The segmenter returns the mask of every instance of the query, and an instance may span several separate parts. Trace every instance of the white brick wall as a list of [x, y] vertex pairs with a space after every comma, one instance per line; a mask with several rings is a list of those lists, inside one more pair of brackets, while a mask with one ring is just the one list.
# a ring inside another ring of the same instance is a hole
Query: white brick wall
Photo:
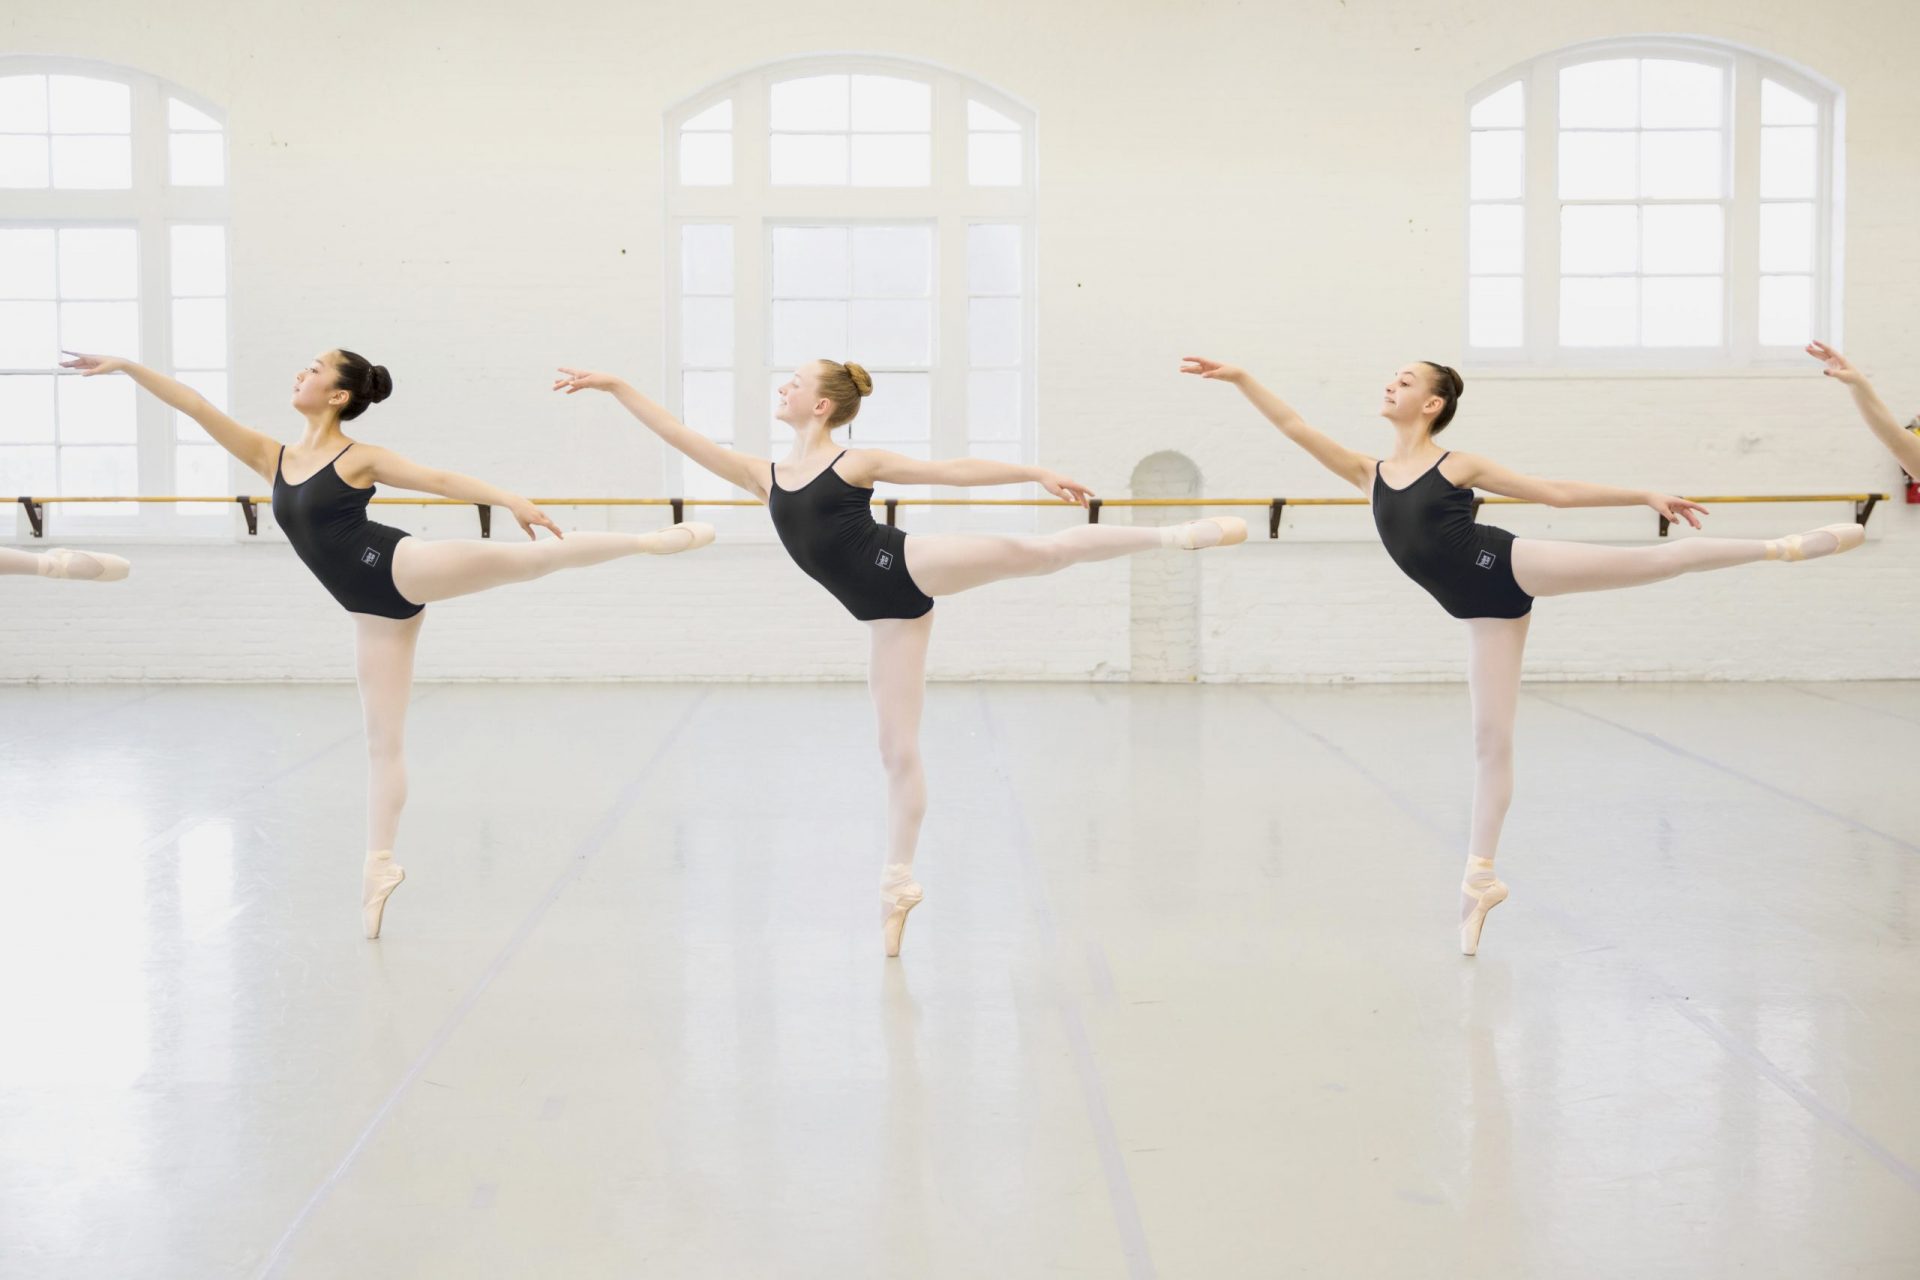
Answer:
[[[0, 48], [98, 57], [166, 75], [228, 107], [232, 140], [237, 412], [284, 439], [299, 425], [284, 405], [291, 372], [315, 350], [345, 342], [395, 370], [397, 396], [360, 423], [372, 440], [531, 493], [659, 493], [661, 454], [608, 400], [557, 401], [542, 380], [559, 361], [610, 366], [657, 387], [661, 361], [660, 116], [666, 104], [745, 65], [836, 42], [934, 60], [1000, 85], [1037, 107], [1041, 136], [1040, 317], [1042, 454], [1054, 465], [1116, 495], [1143, 456], [1171, 447], [1197, 460], [1209, 492], [1331, 494], [1340, 490], [1224, 389], [1178, 378], [1176, 358], [1195, 350], [1245, 362], [1326, 427], [1363, 448], [1388, 439], [1370, 410], [1383, 375], [1409, 358], [1452, 358], [1460, 346], [1464, 92], [1501, 68], [1574, 40], [1639, 31], [1685, 31], [1743, 42], [1809, 65], [1847, 91], [1845, 345], [1902, 413], [1920, 409], [1919, 237], [1919, 100], [1899, 51], [1920, 47], [1920, 8], [1891, 0], [1813, 8], [1739, 3], [1599, 3], [1544, 12], [1481, 0], [1434, 5], [1085, 6], [943, 5], [826, 0], [804, 12], [763, 2], [580, 4], [557, 30], [549, 11], [343, 2], [323, 15], [180, 0], [161, 11], [125, 1], [75, 8], [9, 6]], [[631, 562], [433, 608], [421, 652], [422, 678], [835, 678], [860, 674], [865, 637], [762, 533], [675, 560]], [[1698, 492], [1894, 488], [1898, 472], [1812, 365], [1802, 375], [1498, 377], [1467, 367], [1468, 397], [1447, 441], [1529, 471]], [[1920, 513], [1898, 504], [1876, 514], [1868, 548], [1831, 564], [1762, 567], [1540, 606], [1529, 670], [1546, 678], [1875, 678], [1920, 676]], [[210, 545], [104, 545], [136, 560], [136, 578], [111, 589], [0, 579], [0, 680], [333, 679], [350, 676], [350, 624], [281, 544], [265, 538]], [[1289, 515], [1283, 538], [1203, 558], [1202, 678], [1369, 680], [1459, 676], [1463, 632], [1392, 568], [1359, 511]], [[1123, 561], [944, 602], [932, 667], [946, 678], [1126, 678], [1131, 579]], [[1491, 511], [1520, 533], [1627, 539], [1651, 533], [1652, 513]], [[1843, 518], [1838, 506], [1719, 511], [1717, 531], [1776, 534]], [[444, 537], [470, 534], [471, 517], [388, 510], [382, 518]], [[594, 527], [598, 513], [558, 511], [562, 521]]]

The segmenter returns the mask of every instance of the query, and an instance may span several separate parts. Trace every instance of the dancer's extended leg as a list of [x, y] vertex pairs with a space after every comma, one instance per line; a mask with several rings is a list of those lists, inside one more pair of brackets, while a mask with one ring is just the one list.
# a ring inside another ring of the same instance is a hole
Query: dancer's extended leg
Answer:
[[56, 548], [40, 553], [0, 547], [0, 576], [42, 576], [55, 579], [97, 581], [116, 581], [128, 577], [129, 562], [121, 557], [105, 553]]
[[393, 567], [394, 586], [406, 600], [428, 604], [509, 584], [530, 581], [564, 569], [584, 567], [634, 555], [649, 554], [664, 555], [689, 550], [712, 541], [713, 531], [710, 525], [686, 523], [643, 534], [576, 532], [561, 538], [542, 537], [533, 541], [429, 540], [413, 537], [402, 539], [395, 548]]
[[911, 535], [905, 540], [905, 563], [914, 582], [930, 596], [941, 597], [1006, 579], [1049, 575], [1075, 564], [1111, 559], [1166, 547], [1195, 550], [1245, 541], [1245, 522], [1235, 517], [1217, 517], [1157, 528], [1087, 524], [1049, 535]]
[[1777, 540], [1686, 537], [1658, 545], [1624, 547], [1524, 538], [1514, 540], [1511, 565], [1520, 589], [1536, 597], [1622, 588], [1650, 584], [1686, 574], [1775, 559], [1815, 559], [1860, 545], [1862, 530], [1859, 525], [1835, 525]]

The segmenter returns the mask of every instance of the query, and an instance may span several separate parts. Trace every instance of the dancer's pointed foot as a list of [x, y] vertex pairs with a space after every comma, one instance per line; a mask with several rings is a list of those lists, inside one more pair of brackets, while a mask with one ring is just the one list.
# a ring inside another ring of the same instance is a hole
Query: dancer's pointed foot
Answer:
[[1461, 885], [1461, 910], [1460, 939], [1462, 955], [1476, 955], [1487, 914], [1508, 897], [1508, 887], [1494, 876], [1492, 858], [1468, 858], [1466, 872]]
[[1207, 518], [1165, 527], [1161, 532], [1162, 546], [1186, 550], [1195, 550], [1235, 545], [1247, 539], [1247, 526], [1245, 521], [1237, 517], [1222, 516]]
[[647, 550], [652, 554], [667, 555], [695, 550], [711, 544], [715, 540], [716, 531], [713, 525], [699, 522], [681, 522], [646, 536], [648, 540]]
[[887, 865], [883, 874], [881, 894], [885, 954], [890, 958], [898, 956], [908, 913], [924, 899], [924, 889], [912, 878], [910, 864], [896, 863]]
[[125, 579], [130, 573], [130, 564], [126, 559], [111, 554], [55, 548], [43, 554], [39, 568], [40, 575], [54, 579], [110, 582]]
[[1766, 542], [1766, 560], [1803, 561], [1837, 554], [1859, 547], [1864, 541], [1864, 526], [1857, 523], [1830, 524], [1811, 531]]
[[391, 894], [405, 879], [404, 869], [392, 860], [391, 850], [368, 853], [363, 872], [363, 922], [366, 939], [377, 939], [380, 935], [385, 905]]

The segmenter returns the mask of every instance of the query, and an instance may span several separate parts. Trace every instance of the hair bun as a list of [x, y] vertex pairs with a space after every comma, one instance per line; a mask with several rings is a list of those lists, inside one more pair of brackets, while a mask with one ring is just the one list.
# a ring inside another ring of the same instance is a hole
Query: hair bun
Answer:
[[366, 398], [369, 403], [379, 403], [391, 396], [393, 385], [392, 377], [384, 365], [375, 365], [370, 369]]
[[873, 384], [871, 376], [859, 363], [847, 362], [844, 366], [852, 380], [859, 395], [863, 398], [872, 394]]

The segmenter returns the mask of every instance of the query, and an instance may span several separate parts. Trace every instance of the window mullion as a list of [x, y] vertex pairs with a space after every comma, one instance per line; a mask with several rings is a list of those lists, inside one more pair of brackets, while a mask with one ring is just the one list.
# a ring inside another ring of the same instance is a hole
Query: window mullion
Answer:
[[[164, 92], [157, 81], [149, 79], [131, 85], [133, 176], [138, 226], [141, 362], [175, 376], [171, 335], [170, 232], [167, 218], [168, 136]], [[144, 493], [175, 493], [174, 413], [155, 396], [137, 396], [137, 488]], [[149, 527], [173, 522], [187, 513], [177, 506], [139, 515], [137, 523]]]
[[1534, 66], [1527, 88], [1524, 149], [1525, 179], [1524, 258], [1524, 352], [1530, 362], [1549, 362], [1557, 353], [1559, 233], [1559, 208], [1557, 196], [1557, 70], [1551, 61], [1543, 59]]
[[1726, 261], [1727, 267], [1727, 333], [1731, 359], [1737, 364], [1750, 363], [1758, 353], [1759, 247], [1760, 71], [1754, 58], [1739, 54], [1733, 67], [1732, 180], [1727, 217]]
[[770, 144], [769, 140], [771, 75], [758, 75], [744, 82], [734, 96], [735, 153], [734, 224], [735, 414], [735, 447], [754, 456], [772, 456], [769, 394], [771, 359], [768, 331], [771, 302]]

